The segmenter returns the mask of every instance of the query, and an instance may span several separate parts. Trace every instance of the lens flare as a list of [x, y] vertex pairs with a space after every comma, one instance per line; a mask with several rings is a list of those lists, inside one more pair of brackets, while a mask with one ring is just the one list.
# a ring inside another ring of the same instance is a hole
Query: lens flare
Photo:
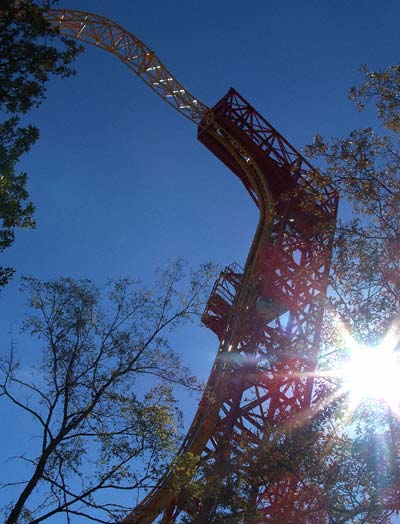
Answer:
[[348, 393], [349, 397], [350, 408], [355, 409], [363, 399], [374, 399], [384, 401], [394, 412], [398, 411], [400, 403], [400, 354], [394, 350], [399, 343], [397, 331], [393, 328], [388, 333], [380, 344], [375, 347], [369, 347], [358, 344], [347, 330], [343, 329], [342, 334], [349, 352], [349, 358], [343, 366], [335, 372], [342, 381], [342, 391]]

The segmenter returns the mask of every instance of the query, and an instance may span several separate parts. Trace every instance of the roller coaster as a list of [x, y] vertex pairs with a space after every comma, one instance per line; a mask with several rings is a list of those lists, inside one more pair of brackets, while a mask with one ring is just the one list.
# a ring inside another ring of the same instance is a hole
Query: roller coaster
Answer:
[[[183, 522], [188, 518], [196, 524], [212, 523], [225, 485], [241, 475], [239, 463], [245, 449], [252, 449], [255, 457], [259, 448], [272, 440], [278, 429], [284, 437], [285, 427], [307, 413], [313, 398], [313, 374], [317, 360], [338, 202], [338, 195], [300, 153], [233, 88], [210, 109], [184, 88], [146, 45], [115, 22], [97, 15], [74, 10], [50, 10], [45, 16], [62, 34], [98, 47], [115, 55], [173, 108], [198, 126], [198, 139], [238, 177], [259, 210], [259, 220], [244, 268], [234, 264], [224, 268], [215, 284], [201, 321], [217, 335], [220, 345], [202, 399], [178, 455], [196, 457], [194, 479], [207, 475], [210, 488], [206, 496], [200, 499], [181, 486], [177, 487], [172, 470], [159, 480], [158, 484], [124, 520], [125, 524], [139, 524]], [[259, 522], [282, 523], [306, 523], [310, 506], [320, 503], [310, 487], [300, 486], [295, 476], [285, 475], [272, 484], [256, 481], [247, 494], [247, 504], [253, 506]], [[244, 512], [242, 521], [247, 522]]]

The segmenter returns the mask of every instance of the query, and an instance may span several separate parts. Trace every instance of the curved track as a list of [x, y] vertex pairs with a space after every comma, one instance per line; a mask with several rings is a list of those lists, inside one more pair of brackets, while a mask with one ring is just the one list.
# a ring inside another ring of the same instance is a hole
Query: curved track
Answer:
[[59, 28], [60, 32], [65, 35], [105, 50], [113, 54], [127, 66], [137, 75], [156, 93], [181, 114], [195, 123], [199, 124], [209, 108], [201, 102], [182, 86], [157, 57], [152, 50], [131, 33], [113, 21], [99, 15], [75, 10], [62, 10], [54, 9], [47, 12], [46, 17], [51, 24]]
[[[266, 270], [266, 247], [274, 227], [275, 238], [282, 233], [285, 244], [287, 235], [284, 231], [293, 231], [293, 223], [299, 218], [299, 226], [295, 226], [294, 237], [301, 238], [305, 227], [301, 220], [311, 218], [298, 202], [291, 207], [278, 198], [285, 190], [270, 187], [275, 175], [266, 176], [266, 167], [283, 176], [297, 187], [302, 198], [308, 198], [330, 224], [336, 213], [337, 197], [320, 186], [312, 187], [316, 172], [287, 141], [250, 106], [245, 104], [246, 114], [236, 129], [217, 112], [217, 106], [211, 110], [182, 86], [148, 47], [136, 37], [111, 20], [97, 15], [79, 11], [65, 10], [50, 10], [46, 15], [50, 23], [59, 28], [61, 33], [105, 50], [115, 55], [172, 107], [199, 126], [199, 136], [202, 132], [206, 137], [203, 142], [214, 151], [238, 175], [259, 209], [259, 221], [236, 293], [229, 310], [215, 361], [210, 374], [204, 394], [179, 454], [191, 453], [196, 456], [200, 456], [216, 429], [227, 390], [237, 367], [226, 355], [230, 352], [257, 351], [258, 340], [253, 342], [254, 350], [243, 350], [243, 319], [251, 320], [248, 311], [254, 311], [260, 289], [266, 290], [265, 280], [273, 278], [279, 283], [284, 277]], [[171, 473], [160, 480], [159, 484], [124, 521], [130, 524], [148, 524], [167, 509], [176, 504], [176, 494], [171, 486]], [[326, 235], [321, 239], [315, 237], [303, 251], [302, 259], [311, 280], [317, 275], [319, 283], [313, 296], [323, 295], [326, 284], [333, 227], [327, 226]], [[307, 320], [295, 318], [295, 322], [310, 322], [312, 326], [320, 321], [322, 308], [318, 306], [313, 318]], [[318, 342], [318, 327], [315, 336], [310, 338], [309, 353], [314, 356]], [[297, 266], [296, 247], [281, 248], [282, 261], [288, 250], [293, 249], [293, 257], [288, 261]], [[322, 252], [322, 257], [317, 268], [310, 265], [310, 261], [316, 252]], [[310, 380], [304, 388], [304, 405], [310, 402]], [[267, 323], [265, 319], [259, 322], [258, 337], [261, 332], [261, 324]], [[310, 300], [311, 294], [303, 290], [303, 296]], [[269, 321], [281, 314], [275, 310]], [[275, 268], [276, 254], [269, 267]], [[293, 273], [287, 281], [292, 285], [294, 280]], [[251, 113], [251, 122], [244, 121]], [[281, 210], [275, 215], [276, 204]], [[242, 110], [239, 104], [238, 114]]]

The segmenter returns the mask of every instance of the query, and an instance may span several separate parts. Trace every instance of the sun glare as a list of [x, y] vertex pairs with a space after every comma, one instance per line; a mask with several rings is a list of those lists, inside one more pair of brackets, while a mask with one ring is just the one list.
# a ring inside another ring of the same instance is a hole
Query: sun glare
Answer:
[[346, 344], [350, 351], [350, 358], [338, 372], [343, 382], [342, 391], [347, 392], [349, 396], [350, 407], [354, 409], [363, 399], [370, 398], [384, 401], [394, 411], [398, 411], [400, 400], [400, 355], [394, 351], [398, 341], [398, 336], [392, 329], [378, 347], [367, 347], [358, 345], [349, 333], [345, 334]]

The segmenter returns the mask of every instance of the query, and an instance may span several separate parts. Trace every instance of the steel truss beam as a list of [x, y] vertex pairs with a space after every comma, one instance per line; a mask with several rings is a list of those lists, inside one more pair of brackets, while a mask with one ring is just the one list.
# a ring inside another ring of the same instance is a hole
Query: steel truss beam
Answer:
[[61, 33], [71, 38], [75, 38], [86, 43], [107, 51], [116, 56], [147, 84], [153, 91], [184, 116], [194, 122], [199, 123], [208, 109], [202, 102], [197, 99], [188, 91], [183, 86], [163, 64], [149, 47], [138, 38], [110, 19], [94, 14], [75, 10], [59, 9], [52, 9], [47, 12], [46, 17], [51, 24], [59, 28]]

